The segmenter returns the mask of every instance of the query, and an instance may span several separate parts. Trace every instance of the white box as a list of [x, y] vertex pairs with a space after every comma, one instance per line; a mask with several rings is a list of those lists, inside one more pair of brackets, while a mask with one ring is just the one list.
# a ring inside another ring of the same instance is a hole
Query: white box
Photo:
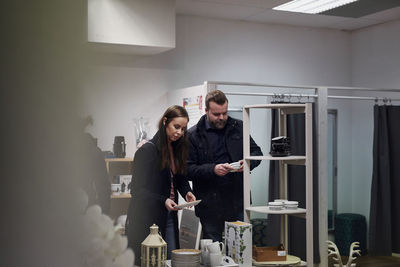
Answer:
[[226, 255], [231, 257], [240, 267], [247, 267], [252, 266], [252, 225], [248, 223], [239, 221], [235, 222], [225, 222], [225, 245]]

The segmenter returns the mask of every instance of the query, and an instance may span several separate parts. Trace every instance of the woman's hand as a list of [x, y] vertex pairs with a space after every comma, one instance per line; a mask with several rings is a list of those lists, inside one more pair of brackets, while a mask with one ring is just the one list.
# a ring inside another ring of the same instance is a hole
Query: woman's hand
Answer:
[[189, 191], [186, 195], [185, 198], [187, 202], [192, 202], [196, 200], [196, 198], [193, 193]]
[[166, 206], [167, 210], [172, 211], [177, 211], [178, 209], [174, 207], [178, 205], [175, 202], [169, 198], [167, 198], [165, 202], [165, 208]]

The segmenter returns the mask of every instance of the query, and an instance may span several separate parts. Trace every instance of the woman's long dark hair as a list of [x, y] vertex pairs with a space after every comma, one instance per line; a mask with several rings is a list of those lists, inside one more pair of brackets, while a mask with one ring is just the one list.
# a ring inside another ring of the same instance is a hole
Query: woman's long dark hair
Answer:
[[[161, 154], [161, 165], [161, 169], [163, 169], [171, 166], [170, 162], [171, 160], [169, 155], [168, 146], [168, 137], [166, 133], [166, 128], [172, 119], [179, 117], [185, 117], [189, 122], [189, 117], [187, 112], [185, 108], [177, 105], [173, 105], [167, 109], [160, 120], [159, 125], [159, 147]], [[174, 156], [174, 162], [176, 170], [176, 173], [182, 174], [186, 174], [186, 161], [188, 154], [188, 141], [187, 132], [185, 131], [183, 135], [176, 141], [172, 143], [173, 150]], [[163, 122], [166, 118], [165, 123]]]

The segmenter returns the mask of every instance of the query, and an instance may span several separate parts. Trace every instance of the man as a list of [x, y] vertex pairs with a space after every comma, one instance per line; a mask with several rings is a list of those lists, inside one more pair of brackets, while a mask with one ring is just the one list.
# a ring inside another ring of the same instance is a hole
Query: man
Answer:
[[[242, 121], [232, 118], [228, 116], [228, 101], [224, 93], [218, 90], [207, 93], [205, 102], [206, 106], [206, 114], [202, 116], [197, 124], [189, 129], [190, 150], [187, 162], [188, 164], [188, 179], [193, 181], [193, 190], [197, 198], [203, 200], [200, 204], [196, 206], [195, 211], [201, 222], [203, 230], [203, 238], [209, 238], [215, 241], [222, 241], [222, 233], [224, 230], [224, 221], [230, 221], [243, 220], [243, 126]], [[261, 149], [257, 145], [251, 137], [250, 148], [251, 155], [262, 155]], [[251, 161], [251, 170], [259, 165], [261, 161]], [[237, 170], [228, 163], [240, 162], [240, 168]]]

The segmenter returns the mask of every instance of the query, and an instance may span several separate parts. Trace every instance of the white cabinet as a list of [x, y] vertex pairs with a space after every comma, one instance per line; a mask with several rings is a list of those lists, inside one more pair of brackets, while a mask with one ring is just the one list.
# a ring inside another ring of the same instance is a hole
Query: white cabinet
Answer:
[[[287, 249], [288, 242], [287, 221], [287, 216], [297, 216], [306, 219], [306, 244], [307, 254], [306, 259], [309, 264], [313, 262], [313, 184], [312, 161], [312, 103], [305, 104], [275, 104], [245, 105], [243, 108], [243, 134], [244, 168], [244, 197], [245, 221], [249, 222], [251, 212], [267, 214], [274, 214], [281, 215], [281, 241]], [[304, 165], [306, 170], [306, 209], [299, 208], [295, 210], [270, 210], [268, 206], [264, 206], [250, 207], [250, 160], [275, 160], [279, 161], [280, 175], [280, 199], [287, 199], [287, 165], [293, 164], [298, 165]], [[288, 114], [292, 114], [305, 113], [305, 155], [299, 155], [283, 157], [273, 157], [269, 155], [265, 156], [250, 156], [250, 109], [277, 109], [279, 112], [279, 136], [286, 136], [287, 133], [286, 124]], [[312, 263], [307, 266], [313, 266]]]
[[101, 51], [138, 55], [151, 55], [167, 51], [175, 48], [175, 0], [88, 0], [88, 27], [87, 29], [89, 46]]

